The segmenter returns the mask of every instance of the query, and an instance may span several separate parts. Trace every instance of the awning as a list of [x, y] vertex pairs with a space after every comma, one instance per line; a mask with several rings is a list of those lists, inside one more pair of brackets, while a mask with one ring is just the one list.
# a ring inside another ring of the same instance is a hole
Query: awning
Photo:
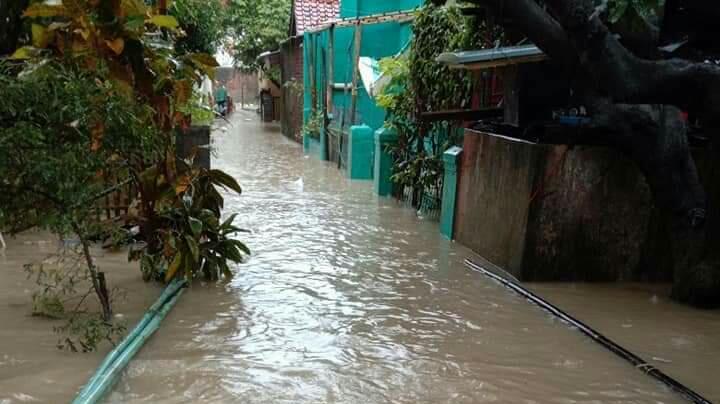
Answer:
[[472, 70], [477, 70], [526, 63], [539, 62], [548, 58], [536, 45], [522, 45], [520, 46], [501, 47], [490, 49], [443, 53], [438, 56], [436, 61], [440, 63], [445, 64], [452, 68]]

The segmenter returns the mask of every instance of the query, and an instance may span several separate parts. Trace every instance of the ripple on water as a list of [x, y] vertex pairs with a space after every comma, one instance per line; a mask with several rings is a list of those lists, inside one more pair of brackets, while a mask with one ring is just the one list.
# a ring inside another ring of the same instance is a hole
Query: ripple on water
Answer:
[[217, 157], [213, 164], [237, 177], [244, 188], [243, 197], [227, 197], [227, 214], [238, 213], [238, 225], [253, 232], [242, 236], [255, 252], [230, 284], [214, 289], [197, 288], [186, 294], [155, 340], [144, 351], [113, 394], [111, 402], [336, 403], [514, 403], [673, 402], [673, 397], [642, 375], [519, 298], [465, 270], [461, 260], [470, 252], [440, 238], [436, 223], [420, 220], [415, 213], [392, 200], [374, 197], [369, 183], [347, 181], [332, 165], [303, 157], [301, 147], [253, 122], [235, 119], [231, 131], [215, 135]]

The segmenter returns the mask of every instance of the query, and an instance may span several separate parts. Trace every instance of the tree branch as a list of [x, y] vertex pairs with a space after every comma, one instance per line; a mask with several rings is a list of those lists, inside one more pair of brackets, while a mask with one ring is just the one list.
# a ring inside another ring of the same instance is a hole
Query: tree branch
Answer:
[[593, 2], [586, 0], [546, 0], [548, 4], [567, 34], [572, 47], [577, 54], [582, 68], [591, 73], [592, 78], [586, 81], [594, 84], [594, 90], [609, 97], [615, 102], [634, 104], [657, 104], [674, 105], [687, 110], [693, 110], [703, 114], [705, 118], [715, 120], [720, 110], [720, 67], [709, 63], [695, 63], [680, 59], [655, 61], [639, 58], [622, 45], [618, 39], [594, 12]]

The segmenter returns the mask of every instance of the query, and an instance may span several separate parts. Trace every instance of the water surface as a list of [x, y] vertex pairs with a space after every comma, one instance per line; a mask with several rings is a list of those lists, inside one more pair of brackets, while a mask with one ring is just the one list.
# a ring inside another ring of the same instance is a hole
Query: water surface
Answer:
[[[573, 330], [494, 283], [465, 269], [462, 262], [471, 252], [441, 238], [436, 224], [391, 200], [374, 196], [369, 182], [350, 182], [332, 165], [304, 156], [300, 145], [284, 138], [277, 129], [257, 123], [253, 114], [240, 111], [227, 131], [215, 131], [215, 166], [237, 177], [246, 192], [240, 197], [228, 196], [227, 213], [238, 213], [238, 224], [254, 233], [242, 236], [255, 253], [250, 261], [238, 267], [238, 274], [231, 283], [196, 287], [187, 294], [131, 366], [109, 401], [116, 403], [483, 403], [665, 403], [682, 402], [677, 396]], [[647, 331], [636, 327], [637, 335], [649, 337]], [[577, 294], [569, 300], [584, 301]], [[707, 368], [720, 369], [715, 362]]]

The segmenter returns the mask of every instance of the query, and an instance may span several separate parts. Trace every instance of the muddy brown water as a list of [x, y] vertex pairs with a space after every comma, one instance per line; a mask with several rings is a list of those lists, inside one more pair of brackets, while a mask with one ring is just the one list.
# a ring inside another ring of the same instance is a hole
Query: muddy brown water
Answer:
[[[302, 148], [278, 133], [277, 127], [258, 124], [253, 113], [238, 111], [227, 131], [216, 130], [214, 165], [237, 177], [246, 191], [242, 197], [229, 196], [226, 202], [227, 213], [238, 213], [238, 224], [254, 233], [241, 236], [255, 252], [251, 260], [237, 268], [237, 277], [228, 284], [199, 285], [186, 293], [160, 329], [132, 363], [107, 401], [116, 403], [682, 403], [682, 399], [572, 329], [482, 276], [467, 270], [462, 263], [471, 251], [441, 238], [436, 224], [389, 199], [374, 197], [370, 182], [349, 182], [334, 166], [303, 155]], [[534, 284], [531, 288], [648, 359], [656, 357], [654, 364], [713, 400], [720, 400], [717, 374], [720, 369], [720, 313], [696, 311], [668, 302], [663, 291], [629, 285], [619, 286]], [[17, 304], [25, 298], [15, 285], [12, 299], [0, 296], [0, 321], [15, 319], [0, 335], [0, 404], [13, 403], [31, 398], [43, 402], [67, 402], [96, 366], [100, 356], [75, 356], [56, 353], [49, 348], [32, 351], [37, 342], [46, 340], [47, 328], [35, 319], [19, 317]], [[140, 301], [149, 302], [157, 291], [128, 278]], [[20, 341], [23, 327], [32, 330], [34, 341]], [[19, 261], [2, 263], [2, 271], [16, 271]]]

